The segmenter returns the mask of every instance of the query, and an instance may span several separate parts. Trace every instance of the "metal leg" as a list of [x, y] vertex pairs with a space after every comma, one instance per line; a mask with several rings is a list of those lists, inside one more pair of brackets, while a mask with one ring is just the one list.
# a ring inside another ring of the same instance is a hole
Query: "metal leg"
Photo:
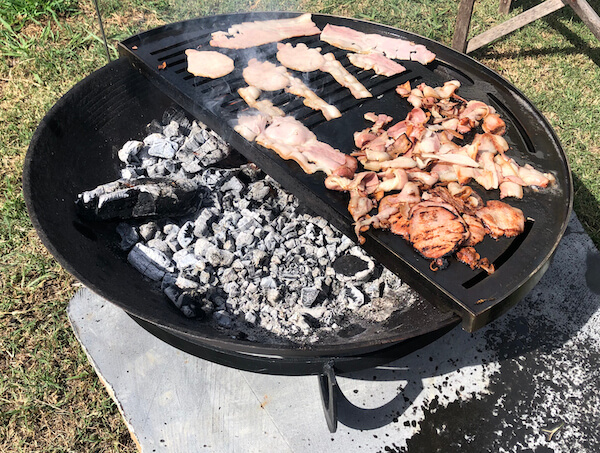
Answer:
[[320, 389], [325, 416], [329, 431], [332, 433], [336, 432], [338, 419], [337, 416], [337, 397], [339, 389], [335, 376], [334, 365], [333, 359], [323, 365], [323, 373], [318, 376], [319, 378]]
[[98, 4], [98, 0], [93, 0], [98, 18], [99, 25], [101, 33], [104, 43], [105, 50], [109, 64], [111, 62], [111, 58], [105, 33], [102, 19], [100, 11]]

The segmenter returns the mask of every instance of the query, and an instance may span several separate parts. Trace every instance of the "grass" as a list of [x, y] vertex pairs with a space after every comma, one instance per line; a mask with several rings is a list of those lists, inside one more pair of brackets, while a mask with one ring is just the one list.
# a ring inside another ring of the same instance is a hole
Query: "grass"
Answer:
[[[33, 131], [49, 108], [72, 86], [106, 61], [92, 2], [69, 0], [13, 0], [0, 5], [0, 290], [0, 451], [135, 451], [135, 447], [115, 405], [98, 380], [70, 329], [65, 310], [78, 285], [54, 260], [40, 243], [28, 218], [21, 190], [21, 176], [24, 156]], [[600, 44], [569, 8], [565, 8], [473, 53], [473, 57], [495, 70], [523, 91], [543, 113], [555, 129], [570, 160], [575, 180], [575, 211], [596, 245], [600, 244], [600, 98], [595, 92], [600, 82]], [[166, 23], [202, 15], [252, 10], [303, 10], [356, 17], [399, 27], [450, 45], [458, 2], [454, 0], [358, 0], [242, 1], [238, 0], [191, 2], [180, 0], [99, 0], [113, 53], [115, 42], [134, 33]], [[477, 1], [470, 35], [480, 32], [534, 4], [530, 1], [517, 2], [514, 10], [507, 17], [497, 14], [497, 0]], [[598, 0], [591, 5], [600, 11]]]

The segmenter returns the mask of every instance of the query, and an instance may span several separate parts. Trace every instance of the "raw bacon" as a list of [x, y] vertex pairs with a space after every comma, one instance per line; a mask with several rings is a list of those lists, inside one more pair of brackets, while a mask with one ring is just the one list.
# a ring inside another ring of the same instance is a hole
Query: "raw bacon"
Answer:
[[234, 68], [234, 61], [228, 56], [216, 51], [199, 51], [195, 49], [186, 49], [185, 53], [187, 57], [187, 71], [197, 76], [212, 78], [217, 78], [222, 77], [232, 72]]
[[[304, 98], [304, 104], [310, 108], [321, 111], [327, 120], [330, 120], [341, 116], [341, 112], [334, 106], [329, 104], [319, 97], [311, 90], [299, 79], [290, 75], [285, 67], [276, 65], [267, 61], [261, 61], [253, 58], [249, 60], [247, 67], [243, 71], [243, 76], [245, 80], [253, 90], [275, 91], [283, 89], [290, 93]], [[250, 98], [253, 103], [257, 102], [258, 96], [254, 99]], [[240, 93], [245, 100], [247, 99]]]
[[348, 53], [347, 56], [349, 60], [354, 66], [367, 70], [373, 70], [376, 74], [390, 77], [404, 72], [406, 68], [400, 64], [378, 53], [368, 53], [364, 54]]
[[305, 44], [301, 43], [294, 47], [291, 43], [284, 44], [278, 43], [278, 48], [277, 59], [286, 67], [290, 69], [306, 72], [310, 72], [318, 70], [328, 73], [341, 85], [349, 89], [354, 97], [358, 99], [366, 98], [372, 96], [370, 92], [349, 72], [345, 69], [341, 63], [337, 61], [332, 53], [322, 55], [319, 48], [308, 48]]
[[320, 29], [313, 23], [311, 14], [307, 13], [294, 18], [247, 22], [236, 24], [230, 27], [227, 32], [219, 31], [212, 33], [211, 46], [232, 49], [244, 49], [282, 40], [294, 37], [315, 35], [320, 33]]
[[384, 55], [389, 58], [416, 61], [422, 64], [426, 64], [432, 62], [435, 58], [435, 54], [422, 45], [398, 38], [388, 37], [376, 34], [366, 34], [346, 27], [327, 24], [321, 33], [321, 40], [337, 47], [359, 53], [379, 53]]

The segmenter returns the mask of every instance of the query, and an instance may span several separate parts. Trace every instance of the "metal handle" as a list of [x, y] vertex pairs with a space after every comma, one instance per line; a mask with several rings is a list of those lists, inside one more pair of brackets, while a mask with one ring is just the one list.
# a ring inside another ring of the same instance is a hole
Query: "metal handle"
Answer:
[[328, 428], [331, 433], [336, 432], [338, 419], [337, 416], [337, 396], [340, 391], [336, 380], [334, 368], [334, 361], [330, 360], [323, 365], [323, 373], [318, 376], [319, 378], [320, 389], [324, 412]]

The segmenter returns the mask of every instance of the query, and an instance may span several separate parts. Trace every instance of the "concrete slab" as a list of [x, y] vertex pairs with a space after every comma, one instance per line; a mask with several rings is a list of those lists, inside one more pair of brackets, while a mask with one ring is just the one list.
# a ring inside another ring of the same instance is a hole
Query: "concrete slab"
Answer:
[[97, 372], [113, 396], [142, 451], [189, 452], [323, 452], [444, 452], [456, 449], [462, 452], [600, 452], [600, 369], [600, 255], [574, 216], [549, 270], [532, 292], [505, 316], [471, 335], [457, 328], [438, 341], [385, 367], [358, 372], [339, 378], [339, 384], [349, 402], [340, 403], [338, 432], [329, 434], [322, 410], [317, 378], [262, 375], [228, 368], [183, 353], [153, 337], [128, 317], [126, 313], [84, 288], [70, 302], [68, 313], [74, 330]]

